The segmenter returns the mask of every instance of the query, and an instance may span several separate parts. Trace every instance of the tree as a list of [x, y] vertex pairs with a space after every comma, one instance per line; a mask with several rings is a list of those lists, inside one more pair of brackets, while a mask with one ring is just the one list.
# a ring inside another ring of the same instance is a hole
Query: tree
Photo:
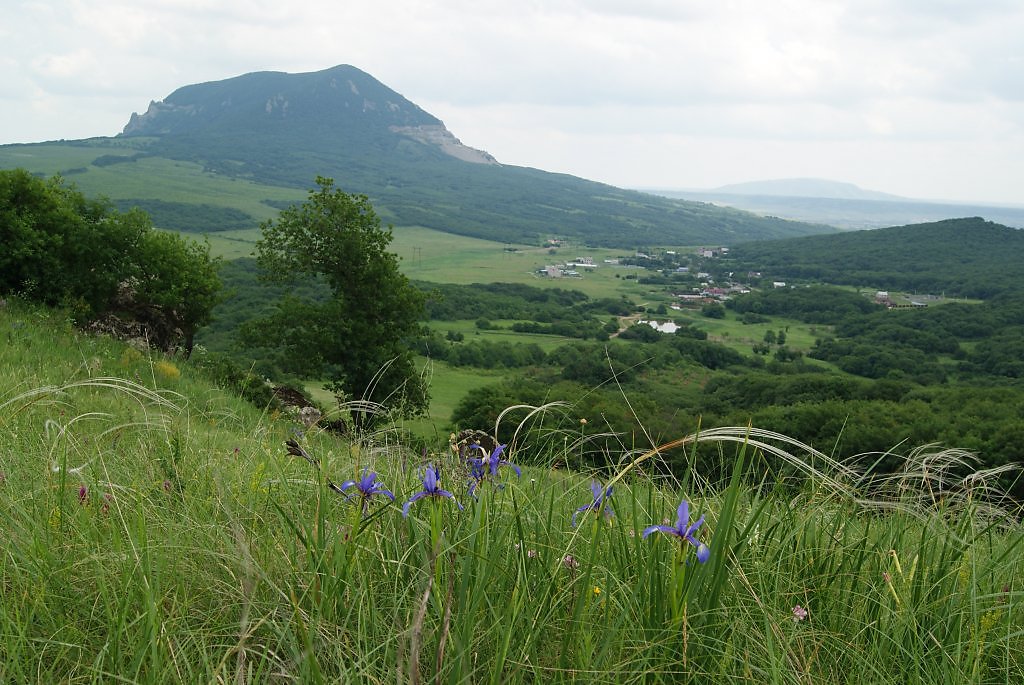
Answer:
[[421, 335], [426, 296], [399, 271], [397, 255], [387, 250], [392, 238], [391, 226], [383, 227], [368, 198], [335, 189], [333, 179], [319, 177], [306, 202], [284, 209], [277, 219], [261, 223], [262, 238], [257, 244], [257, 260], [266, 279], [287, 284], [302, 278], [320, 279], [329, 286], [331, 297], [321, 302], [285, 298], [271, 315], [247, 326], [247, 340], [272, 344], [281, 352], [281, 368], [310, 377], [327, 377], [339, 401], [350, 402], [350, 414], [357, 429], [366, 426], [381, 414], [370, 410], [368, 403], [387, 406], [408, 417], [420, 414], [427, 408], [428, 392], [414, 365], [412, 345]]
[[721, 303], [713, 302], [702, 306], [701, 311], [702, 315], [709, 318], [722, 319], [726, 317], [726, 309]]
[[208, 244], [194, 241], [175, 233], [152, 230], [144, 233], [137, 247], [138, 259], [130, 282], [134, 285], [134, 299], [149, 310], [158, 312], [157, 320], [147, 322], [151, 328], [159, 321], [171, 329], [167, 339], [173, 341], [180, 336], [186, 355], [191, 353], [196, 330], [210, 321], [212, 309], [220, 300], [219, 259], [210, 259]]

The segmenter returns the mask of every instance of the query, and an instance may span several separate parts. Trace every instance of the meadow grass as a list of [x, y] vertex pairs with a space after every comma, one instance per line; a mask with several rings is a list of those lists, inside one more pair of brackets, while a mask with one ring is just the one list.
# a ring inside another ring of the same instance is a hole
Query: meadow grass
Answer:
[[[0, 312], [0, 509], [6, 538], [0, 563], [0, 682], [87, 683], [271, 682], [944, 683], [1020, 683], [1024, 676], [1021, 512], [988, 488], [990, 474], [953, 475], [968, 455], [932, 447], [908, 453], [904, 473], [871, 481], [854, 468], [769, 431], [743, 427], [706, 430], [655, 449], [608, 455], [617, 466], [600, 475], [565, 470], [587, 443], [586, 426], [573, 436], [540, 434], [525, 423], [501, 456], [523, 467], [519, 478], [507, 463], [467, 495], [468, 463], [445, 443], [413, 453], [388, 429], [343, 439], [251, 407], [206, 382], [188, 363], [78, 333], [59, 314], [7, 304]], [[690, 502], [690, 518], [706, 517], [695, 536], [710, 549], [706, 563], [698, 562], [694, 545], [662, 532], [642, 537], [650, 524], [673, 524], [682, 498]], [[335, 492], [368, 467], [395, 497], [347, 498]], [[424, 496], [402, 517], [402, 505], [425, 486], [420, 479], [428, 462], [441, 469], [441, 485], [455, 497]], [[685, 465], [668, 474], [662, 455], [670, 448], [685, 450]], [[594, 502], [591, 477], [614, 489], [607, 501]]]

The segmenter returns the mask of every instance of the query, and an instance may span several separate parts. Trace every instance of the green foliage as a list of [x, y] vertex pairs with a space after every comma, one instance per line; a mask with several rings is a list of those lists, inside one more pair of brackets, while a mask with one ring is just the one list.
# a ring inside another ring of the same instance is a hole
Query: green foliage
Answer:
[[701, 307], [701, 314], [705, 317], [715, 319], [725, 319], [726, 313], [725, 307], [721, 304], [716, 302], [706, 304]]
[[154, 199], [118, 199], [115, 204], [123, 212], [136, 207], [148, 214], [155, 225], [164, 230], [197, 234], [254, 228], [258, 222], [250, 214], [232, 207], [226, 207], [203, 203], [172, 202]]
[[190, 350], [195, 329], [208, 322], [220, 288], [216, 261], [210, 258], [208, 247], [179, 236], [154, 230], [148, 216], [139, 210], [117, 213], [104, 201], [89, 200], [56, 177], [44, 182], [24, 170], [0, 171], [0, 242], [6, 247], [0, 257], [0, 293], [19, 293], [30, 299], [50, 305], [66, 304], [83, 323], [111, 314], [142, 324], [153, 342], [167, 348], [182, 343]]
[[728, 300], [725, 306], [729, 309], [745, 316], [749, 313], [757, 315], [779, 316], [797, 319], [808, 323], [831, 324], [837, 323], [850, 315], [882, 310], [882, 306], [872, 302], [861, 294], [842, 288], [826, 286], [793, 288], [776, 288], [751, 292]]
[[274, 395], [272, 386], [252, 369], [243, 368], [237, 361], [225, 355], [199, 350], [197, 354], [193, 354], [190, 359], [191, 365], [212, 383], [248, 401], [257, 407], [263, 409], [271, 408], [279, 409], [279, 403]]
[[797, 280], [880, 289], [899, 290], [985, 299], [1008, 290], [1021, 290], [1020, 282], [1011, 276], [1024, 258], [1024, 232], [975, 218], [967, 218], [881, 229], [734, 245], [727, 259], [722, 260], [722, 268], [735, 271], [755, 270], [777, 280]]
[[433, 320], [482, 319], [523, 319], [546, 322], [564, 317], [564, 309], [588, 304], [588, 296], [577, 290], [566, 290], [559, 288], [540, 288], [516, 283], [476, 283], [468, 285], [417, 283], [428, 295], [426, 310], [429, 318]]
[[[330, 378], [333, 389], [343, 400], [391, 405], [402, 415], [412, 416], [424, 411], [427, 401], [426, 386], [414, 368], [411, 346], [421, 334], [419, 321], [423, 313], [424, 296], [399, 272], [397, 256], [386, 250], [391, 240], [391, 228], [383, 228], [367, 197], [348, 194], [334, 187], [332, 179], [317, 177], [318, 190], [310, 190], [307, 202], [282, 211], [279, 219], [262, 224], [263, 239], [257, 245], [259, 265], [270, 282], [287, 283], [317, 277], [330, 288], [331, 297], [323, 301], [301, 300], [291, 295], [280, 302], [269, 317], [249, 324], [247, 336], [258, 344], [277, 347], [281, 366], [303, 375]], [[370, 420], [365, 404], [357, 404], [351, 414], [358, 426]]]

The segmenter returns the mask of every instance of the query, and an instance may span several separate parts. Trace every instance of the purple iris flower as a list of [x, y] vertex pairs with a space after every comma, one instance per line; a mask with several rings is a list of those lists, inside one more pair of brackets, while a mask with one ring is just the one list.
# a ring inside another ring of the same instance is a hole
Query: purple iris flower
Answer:
[[470, 472], [469, 495], [474, 496], [475, 489], [488, 479], [497, 481], [499, 466], [510, 466], [515, 472], [517, 477], [521, 478], [521, 468], [507, 460], [500, 458], [507, 445], [498, 445], [492, 453], [488, 456], [486, 449], [477, 444], [470, 446], [483, 452], [483, 457], [468, 457]]
[[700, 563], [706, 563], [710, 556], [710, 548], [695, 537], [695, 533], [705, 520], [703, 514], [694, 524], [689, 524], [689, 506], [687, 501], [683, 500], [677, 509], [677, 520], [675, 526], [659, 525], [653, 525], [643, 530], [642, 537], [645, 538], [653, 532], [658, 531], [673, 535], [691, 544], [697, 548], [697, 558]]
[[440, 469], [435, 469], [433, 465], [428, 465], [425, 469], [422, 481], [424, 486], [422, 490], [414, 494], [403, 506], [403, 517], [407, 517], [411, 504], [420, 499], [425, 497], [446, 498], [451, 498], [456, 503], [460, 510], [464, 509], [451, 492], [441, 489], [440, 484]]
[[354, 486], [358, 492], [349, 493], [346, 497], [346, 502], [356, 496], [361, 497], [363, 513], [368, 510], [369, 500], [376, 495], [382, 495], [387, 497], [393, 502], [395, 498], [392, 492], [386, 489], [383, 484], [378, 481], [376, 473], [365, 467], [362, 471], [359, 480], [349, 480], [344, 482], [339, 486], [329, 482], [329, 486], [338, 493], [345, 494], [345, 491]]
[[468, 460], [470, 471], [470, 477], [468, 489], [468, 494], [475, 498], [475, 490], [487, 480], [489, 472], [488, 467], [484, 464], [482, 459], [478, 458], [469, 458]]
[[597, 480], [591, 482], [591, 488], [593, 495], [593, 501], [589, 504], [579, 508], [573, 515], [572, 520], [572, 526], [575, 527], [577, 517], [580, 513], [588, 511], [593, 511], [597, 513], [603, 512], [609, 518], [614, 515], [609, 501], [613, 490], [611, 485], [605, 491]]
[[[506, 445], [498, 445], [493, 452], [489, 455], [482, 457], [481, 461], [488, 466], [491, 477], [497, 477], [499, 466], [510, 466], [515, 472], [517, 476], [521, 478], [521, 469], [516, 465], [507, 460], [502, 459], [501, 456], [505, 449]], [[477, 446], [480, 450], [486, 452], [484, 448]]]

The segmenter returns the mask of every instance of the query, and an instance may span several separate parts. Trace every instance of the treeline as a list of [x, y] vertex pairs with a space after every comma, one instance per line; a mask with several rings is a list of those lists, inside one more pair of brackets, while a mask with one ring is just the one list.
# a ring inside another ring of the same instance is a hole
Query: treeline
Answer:
[[562, 378], [588, 383], [602, 383], [610, 368], [622, 378], [632, 378], [639, 367], [666, 368], [685, 359], [709, 368], [720, 368], [729, 364], [745, 363], [741, 355], [719, 344], [705, 342], [706, 334], [690, 327], [680, 327], [675, 334], [667, 336], [646, 325], [635, 325], [619, 334], [622, 340], [636, 340], [646, 344], [625, 344], [605, 345], [600, 343], [569, 342], [547, 353], [536, 343], [497, 341], [485, 339], [465, 342], [450, 334], [445, 337], [434, 331], [417, 342], [417, 350], [421, 355], [461, 367], [467, 366], [486, 369], [520, 369], [525, 367], [552, 366], [560, 368]]
[[566, 314], [567, 310], [574, 310], [582, 314], [609, 314], [624, 316], [632, 313], [634, 306], [628, 299], [601, 298], [593, 301], [581, 291], [558, 288], [541, 288], [524, 284], [498, 283], [463, 285], [417, 282], [416, 285], [428, 293], [427, 314], [430, 320], [501, 319], [521, 319], [545, 323], [574, 318]]
[[258, 223], [256, 219], [247, 213], [235, 208], [204, 204], [196, 204], [180, 202], [171, 202], [153, 199], [127, 199], [116, 201], [115, 206], [119, 211], [126, 212], [136, 208], [148, 214], [151, 218], [154, 225], [166, 230], [197, 234], [254, 228]]
[[121, 213], [105, 201], [89, 199], [57, 177], [43, 180], [22, 169], [0, 171], [0, 295], [16, 294], [30, 301], [67, 308], [78, 324], [97, 324], [100, 330], [146, 337], [152, 345], [168, 349], [181, 345], [190, 350], [196, 329], [208, 321], [220, 289], [218, 262], [210, 257], [208, 246], [171, 233], [155, 230], [148, 214], [136, 209]]
[[725, 303], [725, 307], [740, 314], [750, 313], [765, 316], [778, 316], [797, 319], [808, 323], [823, 324], [836, 324], [849, 317], [885, 309], [857, 293], [847, 289], [825, 286], [816, 287], [779, 288], [756, 291], [729, 300]]

